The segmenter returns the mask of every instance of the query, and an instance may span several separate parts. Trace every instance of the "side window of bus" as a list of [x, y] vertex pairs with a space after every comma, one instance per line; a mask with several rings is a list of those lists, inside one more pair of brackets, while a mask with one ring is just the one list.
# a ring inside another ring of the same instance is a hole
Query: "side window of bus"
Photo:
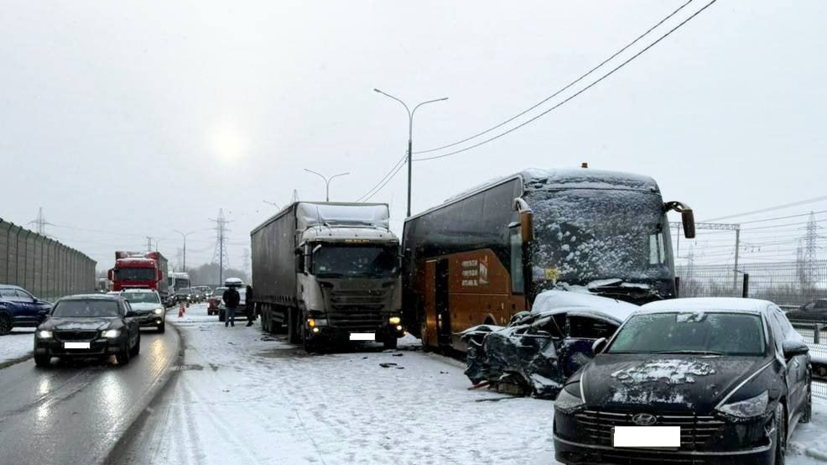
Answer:
[[649, 265], [655, 265], [662, 264], [666, 261], [663, 233], [649, 234]]
[[523, 244], [520, 226], [511, 228], [510, 233], [510, 252], [511, 259], [510, 268], [512, 291], [515, 293], [524, 293], [523, 260]]

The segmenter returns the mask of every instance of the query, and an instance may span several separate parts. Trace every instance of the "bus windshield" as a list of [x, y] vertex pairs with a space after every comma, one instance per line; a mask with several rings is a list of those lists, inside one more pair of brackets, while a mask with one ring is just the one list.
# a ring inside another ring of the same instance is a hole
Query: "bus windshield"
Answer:
[[530, 192], [530, 203], [534, 213], [535, 239], [529, 248], [534, 282], [540, 281], [540, 287], [551, 288], [560, 282], [583, 285], [599, 280], [614, 279], [636, 282], [671, 279], [673, 271], [671, 245], [667, 220], [662, 208], [662, 200], [659, 194], [644, 191], [624, 190], [568, 189]]

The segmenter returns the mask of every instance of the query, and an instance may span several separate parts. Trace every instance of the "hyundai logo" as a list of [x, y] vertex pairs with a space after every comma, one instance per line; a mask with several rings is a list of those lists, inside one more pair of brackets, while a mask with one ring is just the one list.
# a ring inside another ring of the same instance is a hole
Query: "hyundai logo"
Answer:
[[657, 418], [654, 415], [646, 413], [641, 413], [632, 417], [632, 422], [640, 426], [649, 426], [653, 425], [657, 422]]

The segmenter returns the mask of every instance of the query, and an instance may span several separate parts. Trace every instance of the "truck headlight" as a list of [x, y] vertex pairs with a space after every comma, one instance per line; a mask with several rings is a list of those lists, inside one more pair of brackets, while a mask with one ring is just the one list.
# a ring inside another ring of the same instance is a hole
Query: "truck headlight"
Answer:
[[399, 325], [401, 322], [401, 318], [398, 316], [394, 316], [389, 318], [389, 323], [392, 325]]
[[103, 332], [102, 335], [104, 338], [113, 339], [119, 337], [120, 333], [120, 329], [111, 329]]
[[46, 330], [42, 330], [37, 333], [39, 338], [44, 339], [51, 339], [53, 336], [53, 332], [51, 331]]
[[307, 321], [308, 327], [313, 328], [319, 327], [322, 326], [327, 326], [327, 319], [326, 319], [309, 318]]
[[768, 405], [768, 391], [764, 391], [764, 392], [752, 398], [737, 402], [729, 403], [717, 408], [717, 410], [723, 413], [740, 418], [749, 418], [761, 415], [765, 413]]
[[158, 315], [162, 314], [163, 313], [163, 309], [162, 308], [158, 308], [154, 310], [154, 313]]

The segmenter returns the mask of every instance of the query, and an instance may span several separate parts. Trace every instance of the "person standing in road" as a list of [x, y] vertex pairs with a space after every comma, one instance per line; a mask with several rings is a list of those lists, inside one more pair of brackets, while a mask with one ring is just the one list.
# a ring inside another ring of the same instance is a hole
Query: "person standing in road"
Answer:
[[247, 327], [252, 326], [255, 319], [253, 289], [250, 285], [246, 285], [246, 314], [248, 320]]
[[240, 302], [240, 294], [235, 288], [235, 286], [228, 286], [228, 289], [223, 294], [222, 298], [225, 304], [226, 309], [225, 322], [225, 327], [230, 325], [234, 327], [235, 312]]

